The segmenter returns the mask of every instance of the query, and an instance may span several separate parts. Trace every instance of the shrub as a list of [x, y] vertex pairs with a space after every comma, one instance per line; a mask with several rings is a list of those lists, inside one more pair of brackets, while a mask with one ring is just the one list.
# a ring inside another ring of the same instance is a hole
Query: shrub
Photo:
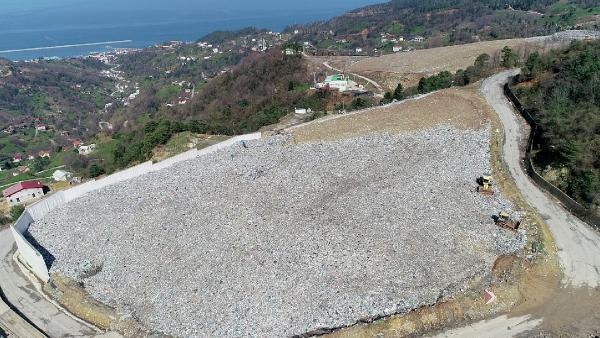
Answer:
[[25, 209], [25, 207], [21, 205], [14, 205], [10, 210], [9, 214], [13, 221], [15, 221], [21, 216]]

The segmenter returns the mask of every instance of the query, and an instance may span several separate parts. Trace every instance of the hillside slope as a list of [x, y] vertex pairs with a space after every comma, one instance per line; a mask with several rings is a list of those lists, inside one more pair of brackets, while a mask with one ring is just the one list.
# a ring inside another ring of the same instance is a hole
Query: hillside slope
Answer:
[[517, 87], [516, 93], [531, 111], [538, 124], [538, 137], [536, 141], [538, 148], [536, 163], [544, 172], [545, 176], [578, 201], [587, 205], [600, 205], [600, 90], [600, 42], [575, 42], [568, 49], [540, 55], [536, 53], [530, 55], [523, 70], [527, 81]]
[[600, 8], [597, 2], [585, 0], [558, 1], [554, 0], [512, 0], [507, 1], [487, 0], [435, 0], [429, 1], [407, 0], [394, 0], [387, 3], [364, 7], [327, 21], [304, 25], [290, 26], [287, 31], [292, 32], [297, 31], [297, 40], [311, 41], [317, 49], [325, 49], [344, 53], [355, 53], [355, 48], [360, 48], [360, 53], [376, 54], [382, 51], [391, 52], [394, 45], [413, 48], [434, 47], [487, 40], [523, 37], [549, 34], [561, 30], [573, 28], [597, 28]]

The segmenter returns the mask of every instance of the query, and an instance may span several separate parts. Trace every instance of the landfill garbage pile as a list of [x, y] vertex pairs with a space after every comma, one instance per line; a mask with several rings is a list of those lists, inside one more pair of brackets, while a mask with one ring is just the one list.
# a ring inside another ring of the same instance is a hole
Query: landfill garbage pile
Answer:
[[151, 329], [178, 336], [194, 337], [287, 336], [349, 325], [366, 318], [373, 318], [411, 310], [463, 289], [470, 278], [487, 274], [498, 254], [519, 250], [525, 241], [512, 232], [495, 226], [491, 216], [513, 207], [498, 194], [484, 197], [475, 192], [475, 177], [489, 171], [489, 130], [457, 130], [447, 126], [399, 135], [371, 134], [356, 138], [318, 143], [291, 144], [283, 135], [240, 144], [93, 192], [52, 211], [30, 228], [32, 234], [55, 258], [51, 271], [82, 281], [93, 297], [116, 308], [121, 313], [134, 316]]

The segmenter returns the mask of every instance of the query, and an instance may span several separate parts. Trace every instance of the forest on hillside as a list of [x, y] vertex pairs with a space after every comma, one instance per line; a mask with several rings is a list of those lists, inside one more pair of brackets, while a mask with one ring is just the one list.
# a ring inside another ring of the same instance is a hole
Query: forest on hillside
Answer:
[[279, 119], [293, 111], [295, 106], [311, 109], [315, 111], [323, 111], [328, 101], [328, 93], [310, 91], [308, 85], [311, 81], [305, 60], [299, 55], [285, 56], [278, 47], [264, 54], [253, 54], [246, 58], [229, 72], [217, 76], [202, 87], [188, 105], [178, 107], [149, 109], [142, 117], [143, 125], [129, 132], [118, 133], [113, 136], [116, 142], [113, 154], [113, 161], [117, 168], [125, 167], [133, 163], [146, 160], [151, 156], [154, 147], [164, 144], [176, 133], [187, 131], [195, 133], [235, 135], [255, 131], [264, 126], [277, 123]]
[[567, 49], [546, 54], [532, 53], [526, 61], [523, 70], [522, 83], [516, 86], [516, 93], [527, 108], [531, 109], [538, 126], [538, 136], [535, 142], [538, 149], [534, 160], [542, 171], [544, 176], [572, 197], [585, 205], [600, 205], [600, 42], [574, 42]]
[[598, 22], [594, 20], [594, 15], [600, 14], [600, 7], [597, 1], [583, 0], [558, 1], [554, 0], [433, 0], [429, 1], [409, 0], [394, 0], [387, 3], [368, 6], [329, 20], [305, 25], [294, 25], [287, 28], [288, 32], [299, 30], [298, 40], [311, 41], [317, 48], [352, 49], [356, 47], [367, 48], [374, 48], [391, 51], [393, 42], [383, 42], [382, 37], [403, 37], [405, 42], [397, 42], [405, 45], [407, 40], [418, 35], [424, 37], [424, 41], [413, 46], [419, 48], [428, 48], [486, 40], [513, 38], [550, 34], [560, 30], [575, 28], [598, 28]]
[[91, 112], [95, 112], [113, 99], [109, 96], [114, 85], [114, 81], [99, 74], [101, 70], [107, 69], [106, 65], [94, 60], [73, 58], [62, 60], [52, 60], [40, 62], [17, 63], [0, 59], [0, 128], [4, 129], [10, 125], [26, 123], [31, 124], [34, 120], [39, 119], [63, 129], [69, 129], [84, 120], [83, 126], [93, 126], [97, 124], [97, 118], [89, 116]]

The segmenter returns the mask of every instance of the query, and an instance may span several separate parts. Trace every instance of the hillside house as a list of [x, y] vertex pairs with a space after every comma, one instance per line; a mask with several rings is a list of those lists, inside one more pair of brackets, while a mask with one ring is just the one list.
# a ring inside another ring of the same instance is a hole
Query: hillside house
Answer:
[[47, 126], [44, 124], [40, 124], [36, 125], [36, 130], [41, 131], [45, 131], [47, 130]]
[[89, 145], [81, 145], [78, 149], [79, 154], [82, 155], [87, 155], [94, 151], [96, 148], [96, 144], [91, 144]]
[[394, 53], [396, 53], [402, 51], [402, 46], [396, 45], [392, 47], [392, 49]]
[[72, 177], [72, 175], [71, 173], [64, 170], [56, 170], [53, 174], [52, 176], [55, 181], [66, 181]]
[[39, 181], [24, 181], [11, 186], [3, 191], [3, 196], [7, 201], [10, 206], [12, 206], [28, 202], [41, 197], [44, 196], [43, 188], [43, 184]]
[[22, 161], [22, 159], [23, 159], [21, 154], [15, 154], [13, 157], [12, 162], [14, 163], [18, 163]]
[[38, 152], [38, 156], [42, 158], [50, 158], [50, 151], [45, 151], [43, 150]]

